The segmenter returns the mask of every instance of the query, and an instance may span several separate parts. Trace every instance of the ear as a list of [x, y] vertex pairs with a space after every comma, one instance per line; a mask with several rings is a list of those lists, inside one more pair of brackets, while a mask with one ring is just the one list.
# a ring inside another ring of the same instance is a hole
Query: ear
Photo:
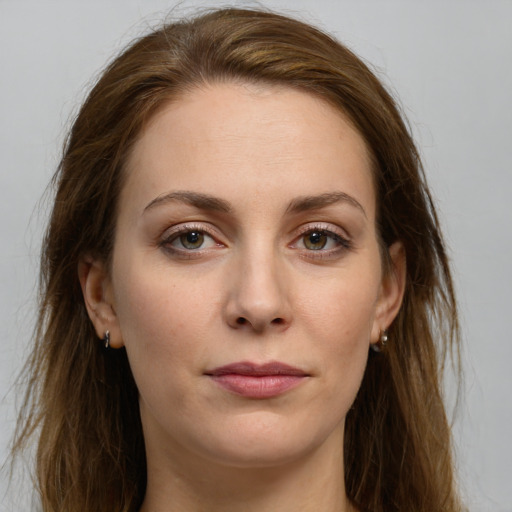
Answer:
[[376, 312], [372, 328], [371, 337], [371, 343], [378, 343], [382, 331], [388, 329], [398, 313], [401, 306], [405, 288], [406, 276], [406, 255], [402, 242], [398, 241], [391, 245], [388, 249], [390, 263], [383, 276], [376, 308]]
[[104, 263], [93, 259], [93, 258], [86, 257], [78, 263], [78, 275], [87, 311], [90, 319], [94, 326], [97, 335], [99, 339], [103, 339], [107, 330], [110, 334], [110, 347], [115, 348], [119, 348], [123, 346], [123, 342], [115, 309], [111, 279]]

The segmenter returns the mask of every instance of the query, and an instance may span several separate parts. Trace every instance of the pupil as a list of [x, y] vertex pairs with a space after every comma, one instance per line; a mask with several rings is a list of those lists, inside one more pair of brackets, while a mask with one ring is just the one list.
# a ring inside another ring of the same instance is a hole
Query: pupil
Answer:
[[316, 250], [324, 248], [326, 244], [326, 237], [324, 233], [320, 232], [311, 232], [306, 239], [306, 248]]
[[187, 234], [187, 242], [191, 244], [194, 244], [198, 242], [200, 237], [200, 236], [198, 232], [191, 232]]
[[310, 242], [315, 245], [321, 242], [322, 236], [322, 234], [317, 232], [315, 232], [310, 235]]

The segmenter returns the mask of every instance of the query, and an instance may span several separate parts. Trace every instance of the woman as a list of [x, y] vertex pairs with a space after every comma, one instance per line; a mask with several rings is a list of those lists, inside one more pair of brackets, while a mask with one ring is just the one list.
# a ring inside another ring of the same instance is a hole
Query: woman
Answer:
[[227, 9], [168, 25], [135, 42], [107, 68], [85, 102], [73, 125], [55, 181], [56, 197], [42, 256], [41, 302], [35, 349], [29, 366], [30, 384], [16, 445], [18, 450], [38, 427], [37, 478], [44, 511], [154, 511], [243, 510], [366, 511], [462, 511], [455, 490], [449, 431], [441, 396], [440, 375], [445, 354], [457, 346], [457, 313], [449, 268], [437, 220], [414, 144], [389, 94], [359, 59], [332, 38], [298, 21], [267, 12]]

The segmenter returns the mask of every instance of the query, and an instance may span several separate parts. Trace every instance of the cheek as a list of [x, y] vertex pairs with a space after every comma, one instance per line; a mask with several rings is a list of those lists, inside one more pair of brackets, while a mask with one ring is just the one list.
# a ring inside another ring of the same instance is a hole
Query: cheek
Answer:
[[364, 278], [355, 278], [350, 275], [334, 275], [317, 286], [315, 293], [311, 293], [311, 286], [300, 294], [303, 298], [300, 299], [298, 307], [301, 311], [306, 325], [312, 330], [316, 330], [314, 337], [318, 339], [332, 340], [340, 350], [349, 349], [362, 343], [369, 343], [372, 325], [375, 317], [379, 288], [379, 272], [367, 268]]
[[[141, 390], [145, 386], [153, 387], [158, 379], [151, 378], [157, 375], [166, 375], [166, 379], [180, 380], [188, 362], [199, 359], [205, 348], [201, 340], [206, 339], [214, 316], [213, 307], [214, 301], [205, 296], [204, 286], [189, 280], [177, 279], [164, 269], [155, 268], [151, 271], [123, 272], [123, 278], [116, 281], [116, 311], [124, 342], [134, 376]], [[145, 266], [138, 266], [139, 270]]]
[[366, 279], [353, 279], [346, 276], [333, 277], [326, 282], [324, 288], [301, 302], [300, 307], [303, 312], [304, 327], [308, 332], [308, 338], [314, 340], [317, 348], [322, 354], [322, 363], [321, 374], [325, 376], [325, 381], [334, 403], [342, 397], [341, 407], [346, 408], [350, 406], [359, 387], [367, 362], [371, 332], [375, 317], [379, 286], [380, 268], [366, 267]]

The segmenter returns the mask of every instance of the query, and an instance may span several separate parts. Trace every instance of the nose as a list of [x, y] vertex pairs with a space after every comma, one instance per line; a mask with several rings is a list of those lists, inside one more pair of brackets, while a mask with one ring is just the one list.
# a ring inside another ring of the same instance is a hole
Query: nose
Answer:
[[267, 330], [280, 331], [287, 329], [291, 322], [290, 285], [287, 281], [285, 270], [272, 250], [260, 251], [242, 254], [231, 269], [229, 295], [226, 305], [227, 322], [230, 327], [264, 334]]

